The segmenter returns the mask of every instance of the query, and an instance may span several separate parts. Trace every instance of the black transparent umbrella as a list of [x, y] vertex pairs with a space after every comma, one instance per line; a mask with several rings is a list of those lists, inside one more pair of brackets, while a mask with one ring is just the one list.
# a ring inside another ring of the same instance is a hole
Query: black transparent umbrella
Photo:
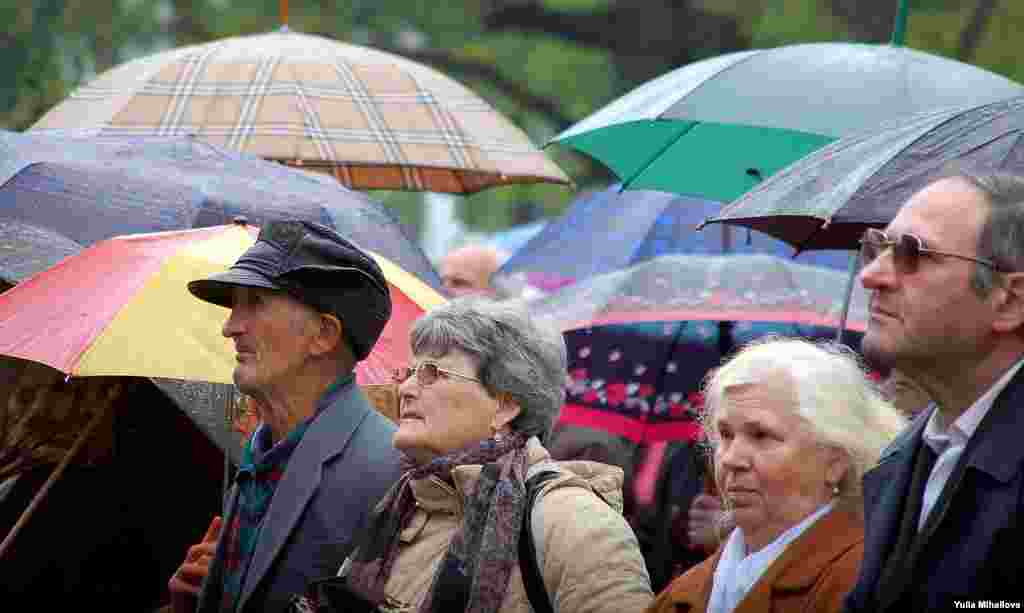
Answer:
[[[912, 194], [957, 166], [1024, 173], [1024, 146], [1020, 143], [1024, 128], [1024, 95], [993, 103], [936, 111], [885, 124], [876, 129], [842, 139], [790, 165], [723, 209], [706, 223], [726, 223], [754, 229], [788, 242], [800, 249], [857, 249], [860, 236], [866, 228], [886, 226]], [[848, 305], [854, 283], [857, 261], [853, 258], [845, 297]]]
[[705, 223], [727, 223], [754, 229], [788, 242], [800, 249], [857, 249], [860, 236], [867, 227], [885, 227], [913, 193], [956, 166], [1024, 173], [1024, 95], [980, 106], [960, 107], [917, 115], [911, 118], [882, 125], [876, 129], [839, 140], [787, 167], [724, 208]]

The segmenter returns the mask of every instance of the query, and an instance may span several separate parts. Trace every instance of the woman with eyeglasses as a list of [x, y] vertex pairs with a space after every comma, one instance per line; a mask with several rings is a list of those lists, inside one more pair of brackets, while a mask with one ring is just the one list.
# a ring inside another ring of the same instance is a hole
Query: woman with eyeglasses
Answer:
[[906, 423], [902, 416], [880, 395], [850, 350], [834, 344], [817, 344], [797, 339], [768, 338], [746, 346], [710, 376], [705, 388], [705, 425], [714, 449], [715, 482], [734, 526], [714, 555], [682, 575], [660, 594], [647, 613], [781, 613], [794, 612], [837, 613], [843, 610], [843, 600], [856, 581], [864, 549], [864, 526], [861, 475], [878, 461], [881, 452]]
[[[622, 469], [593, 462], [553, 462], [543, 444], [559, 414], [567, 372], [566, 351], [561, 333], [539, 326], [520, 307], [479, 297], [458, 298], [427, 313], [415, 323], [411, 333], [413, 364], [399, 372], [400, 421], [393, 445], [404, 454], [406, 472], [376, 509], [369, 527], [340, 572], [349, 591], [380, 610], [503, 613], [556, 610], [562, 613], [643, 611], [653, 597], [636, 537], [622, 515]], [[534, 493], [532, 512], [528, 513], [530, 494]]]

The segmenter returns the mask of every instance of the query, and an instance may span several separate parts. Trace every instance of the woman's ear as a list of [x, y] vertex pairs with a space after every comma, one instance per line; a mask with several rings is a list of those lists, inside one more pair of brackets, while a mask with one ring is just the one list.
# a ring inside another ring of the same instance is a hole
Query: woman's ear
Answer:
[[831, 485], [838, 486], [851, 468], [851, 459], [846, 451], [837, 447], [827, 447], [826, 472], [826, 483]]
[[522, 412], [520, 404], [509, 394], [505, 393], [500, 393], [497, 397], [498, 407], [491, 425], [495, 431], [501, 431]]

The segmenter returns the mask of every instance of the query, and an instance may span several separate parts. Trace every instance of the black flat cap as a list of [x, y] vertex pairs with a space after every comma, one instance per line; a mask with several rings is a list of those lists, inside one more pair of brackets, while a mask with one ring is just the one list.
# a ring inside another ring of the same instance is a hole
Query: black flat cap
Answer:
[[189, 291], [199, 299], [228, 308], [232, 308], [232, 288], [237, 286], [254, 287], [286, 291], [295, 298], [321, 312], [335, 315], [342, 321], [345, 335], [357, 358], [362, 361], [370, 352], [391, 315], [391, 302], [387, 281], [377, 263], [367, 254], [333, 230], [318, 223], [288, 220], [269, 222], [262, 226], [256, 242], [227, 271], [187, 283]]

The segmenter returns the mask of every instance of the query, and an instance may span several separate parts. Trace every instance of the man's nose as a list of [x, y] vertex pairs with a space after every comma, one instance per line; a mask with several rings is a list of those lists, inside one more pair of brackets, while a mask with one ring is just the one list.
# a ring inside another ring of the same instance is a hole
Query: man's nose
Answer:
[[865, 289], [870, 290], [878, 289], [892, 283], [894, 271], [892, 265], [892, 259], [891, 250], [886, 249], [862, 268], [858, 275], [860, 282]]
[[232, 308], [228, 318], [222, 326], [222, 335], [228, 338], [231, 338], [238, 335], [242, 332], [243, 325], [243, 317], [237, 308]]

